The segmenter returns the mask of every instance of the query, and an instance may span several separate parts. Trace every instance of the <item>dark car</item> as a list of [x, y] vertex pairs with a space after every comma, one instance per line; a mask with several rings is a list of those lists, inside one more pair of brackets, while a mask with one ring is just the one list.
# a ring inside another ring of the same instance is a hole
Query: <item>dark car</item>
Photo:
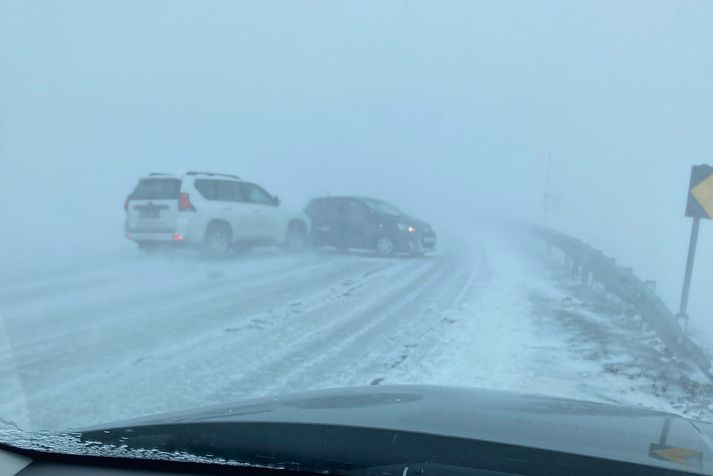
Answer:
[[409, 216], [390, 203], [375, 198], [341, 196], [312, 199], [305, 210], [312, 222], [312, 237], [315, 247], [332, 246], [340, 250], [359, 249], [375, 250], [380, 256], [391, 256], [397, 253], [407, 253], [420, 256], [426, 252], [435, 250], [436, 242], [436, 235], [430, 226], [424, 222]]

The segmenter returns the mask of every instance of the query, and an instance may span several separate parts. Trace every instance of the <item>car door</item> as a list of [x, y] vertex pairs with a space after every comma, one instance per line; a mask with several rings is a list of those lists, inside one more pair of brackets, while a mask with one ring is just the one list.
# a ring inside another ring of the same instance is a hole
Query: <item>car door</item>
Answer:
[[311, 221], [312, 229], [311, 227], [312, 240], [316, 246], [334, 245], [332, 238], [332, 233], [336, 211], [336, 200], [332, 198], [320, 198], [311, 201], [305, 211]]
[[235, 204], [232, 197], [229, 188], [231, 182], [224, 180], [218, 180], [210, 178], [201, 178], [195, 180], [193, 185], [202, 200], [199, 204], [201, 226], [205, 229], [207, 225], [215, 220], [227, 221], [232, 227], [234, 239], [241, 239], [239, 223], [237, 219], [238, 215], [235, 209]]
[[275, 198], [268, 193], [262, 188], [254, 184], [245, 182], [241, 184], [245, 194], [252, 216], [251, 223], [254, 223], [254, 227], [256, 239], [263, 241], [279, 241], [278, 231], [280, 230], [280, 218], [278, 209]]
[[357, 248], [372, 248], [375, 234], [374, 225], [375, 215], [372, 209], [358, 200], [352, 199], [348, 201], [347, 227], [350, 238], [351, 246]]
[[257, 218], [252, 212], [251, 205], [248, 201], [241, 183], [236, 181], [218, 181], [220, 198], [226, 205], [229, 219], [233, 228], [234, 235], [237, 240], [246, 241], [250, 241], [256, 239]]
[[351, 210], [349, 204], [349, 199], [343, 198], [332, 199], [332, 206], [331, 213], [328, 220], [329, 224], [328, 233], [329, 239], [329, 243], [339, 249], [347, 249], [354, 246], [354, 242], [350, 228], [350, 216]]

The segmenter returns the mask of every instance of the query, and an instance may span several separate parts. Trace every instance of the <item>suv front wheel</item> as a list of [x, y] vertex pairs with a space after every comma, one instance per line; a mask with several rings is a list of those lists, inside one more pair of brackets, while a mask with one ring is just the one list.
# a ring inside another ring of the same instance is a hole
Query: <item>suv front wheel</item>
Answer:
[[284, 250], [290, 252], [302, 252], [308, 247], [308, 235], [306, 227], [302, 222], [294, 222], [289, 225], [285, 238], [283, 246]]

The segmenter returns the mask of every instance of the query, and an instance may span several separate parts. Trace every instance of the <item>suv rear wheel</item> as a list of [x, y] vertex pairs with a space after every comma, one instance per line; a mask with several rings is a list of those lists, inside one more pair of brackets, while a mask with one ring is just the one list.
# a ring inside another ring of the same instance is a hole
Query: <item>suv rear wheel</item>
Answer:
[[226, 224], [214, 223], [209, 225], [205, 234], [202, 249], [202, 254], [207, 257], [214, 258], [220, 258], [226, 256], [230, 250], [232, 234]]

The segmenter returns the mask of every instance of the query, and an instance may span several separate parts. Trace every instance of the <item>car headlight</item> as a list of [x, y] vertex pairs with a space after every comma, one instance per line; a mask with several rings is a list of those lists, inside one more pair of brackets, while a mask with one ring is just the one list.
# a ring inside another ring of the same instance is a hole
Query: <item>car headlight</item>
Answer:
[[399, 230], [411, 233], [413, 233], [417, 230], [416, 229], [414, 226], [405, 224], [403, 223], [398, 223], [397, 225], [399, 229]]

